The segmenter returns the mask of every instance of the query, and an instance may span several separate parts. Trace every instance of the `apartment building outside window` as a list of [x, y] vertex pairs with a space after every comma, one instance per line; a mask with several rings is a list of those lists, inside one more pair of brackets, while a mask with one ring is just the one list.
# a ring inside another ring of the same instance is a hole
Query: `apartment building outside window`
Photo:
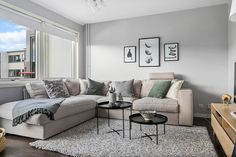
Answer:
[[8, 22], [8, 21], [4, 20], [0, 20], [0, 75], [0, 79], [15, 78], [35, 78], [36, 76], [36, 60], [35, 39], [35, 30], [27, 28], [23, 26]]

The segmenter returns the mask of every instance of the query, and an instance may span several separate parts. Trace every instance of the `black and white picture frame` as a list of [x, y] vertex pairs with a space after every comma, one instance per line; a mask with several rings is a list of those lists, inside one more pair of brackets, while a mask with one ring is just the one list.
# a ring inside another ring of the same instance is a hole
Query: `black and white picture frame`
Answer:
[[160, 37], [153, 37], [151, 38], [140, 38], [139, 41], [139, 67], [159, 67], [160, 65]]
[[165, 43], [164, 46], [164, 61], [179, 61], [179, 43]]
[[124, 63], [135, 63], [136, 61], [136, 46], [125, 46], [124, 49]]

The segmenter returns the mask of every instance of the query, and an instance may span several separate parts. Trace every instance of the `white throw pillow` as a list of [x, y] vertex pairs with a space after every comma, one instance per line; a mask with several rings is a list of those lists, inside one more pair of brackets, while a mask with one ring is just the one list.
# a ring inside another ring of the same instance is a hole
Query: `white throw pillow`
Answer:
[[80, 83], [80, 95], [86, 95], [88, 87], [88, 81], [85, 79], [79, 79]]
[[173, 81], [172, 79], [171, 87], [170, 87], [166, 96], [167, 98], [176, 99], [177, 100], [179, 90], [181, 89], [182, 85], [184, 82], [184, 80], [180, 80], [174, 79]]

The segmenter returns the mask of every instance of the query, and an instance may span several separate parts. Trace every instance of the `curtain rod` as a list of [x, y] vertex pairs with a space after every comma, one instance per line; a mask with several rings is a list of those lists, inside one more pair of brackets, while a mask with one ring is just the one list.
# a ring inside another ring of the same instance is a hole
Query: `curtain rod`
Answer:
[[0, 6], [2, 9], [6, 9], [13, 12], [17, 14], [19, 14], [34, 20], [42, 23], [45, 23], [52, 26], [57, 28], [63, 31], [74, 34], [77, 36], [78, 36], [79, 32], [76, 31], [61, 25], [48, 19], [34, 14], [21, 8], [15, 6], [5, 2], [0, 1]]

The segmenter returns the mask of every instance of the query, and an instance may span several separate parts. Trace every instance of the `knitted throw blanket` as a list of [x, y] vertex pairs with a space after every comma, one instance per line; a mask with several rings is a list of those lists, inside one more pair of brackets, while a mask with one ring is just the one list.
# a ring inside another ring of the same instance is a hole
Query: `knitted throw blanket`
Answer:
[[62, 98], [59, 98], [55, 99], [30, 99], [21, 101], [17, 103], [16, 104], [12, 110], [13, 120], [12, 126], [17, 126], [17, 125], [27, 121], [29, 119], [34, 115], [37, 114], [45, 114], [50, 120], [54, 120], [54, 115], [60, 106], [60, 104], [66, 99]]

